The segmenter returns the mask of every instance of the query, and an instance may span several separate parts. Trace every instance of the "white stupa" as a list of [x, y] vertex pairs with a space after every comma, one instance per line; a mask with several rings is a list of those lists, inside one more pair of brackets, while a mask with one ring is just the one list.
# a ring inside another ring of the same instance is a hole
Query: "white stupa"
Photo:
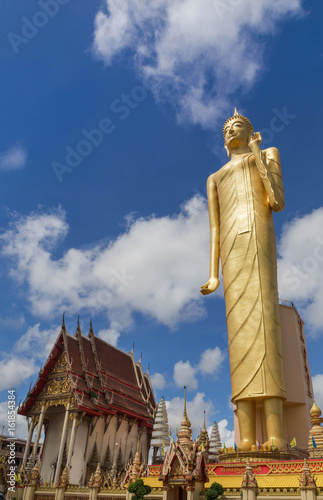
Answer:
[[218, 449], [222, 447], [222, 445], [220, 435], [216, 421], [214, 421], [212, 428], [210, 441], [209, 448], [209, 454], [208, 452], [209, 458], [209, 462], [217, 462], [218, 460]]
[[168, 418], [166, 406], [165, 401], [163, 396], [160, 402], [156, 413], [152, 435], [151, 444], [153, 448], [153, 463], [160, 463], [163, 459], [163, 448], [169, 446], [170, 442], [170, 431], [168, 423]]

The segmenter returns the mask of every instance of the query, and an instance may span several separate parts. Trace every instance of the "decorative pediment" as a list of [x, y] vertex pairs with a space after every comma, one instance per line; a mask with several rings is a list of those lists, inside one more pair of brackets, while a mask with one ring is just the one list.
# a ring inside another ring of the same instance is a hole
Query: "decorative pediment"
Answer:
[[51, 373], [54, 374], [64, 372], [68, 371], [67, 370], [67, 362], [66, 353], [63, 351], [61, 355], [59, 357], [54, 367], [53, 368]]
[[161, 473], [161, 479], [166, 482], [180, 481], [182, 480], [185, 482], [189, 478], [199, 482], [206, 482], [208, 478], [205, 456], [203, 451], [198, 452], [198, 447], [194, 444], [191, 450], [186, 450], [176, 443], [172, 442], [170, 451], [166, 453]]

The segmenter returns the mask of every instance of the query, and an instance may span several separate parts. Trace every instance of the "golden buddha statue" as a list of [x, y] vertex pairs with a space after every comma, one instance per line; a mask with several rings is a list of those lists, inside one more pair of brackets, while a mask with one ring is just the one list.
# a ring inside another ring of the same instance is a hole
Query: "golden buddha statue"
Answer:
[[284, 194], [279, 151], [275, 148], [259, 149], [262, 140], [259, 132], [254, 133], [250, 121], [235, 110], [235, 114], [225, 122], [223, 129], [225, 148], [230, 159], [223, 167], [208, 178], [207, 187], [211, 239], [210, 244], [210, 278], [200, 291], [204, 295], [214, 292], [219, 284], [219, 258], [221, 258], [227, 321], [232, 389], [232, 402], [236, 404], [241, 440], [239, 450], [252, 450], [256, 444], [256, 431], [255, 426], [256, 402], [263, 402], [268, 439], [263, 445], [272, 447], [272, 443], [279, 449], [286, 449], [286, 443], [283, 436], [283, 401], [286, 397], [282, 351], [277, 278], [276, 240], [274, 230], [272, 211], [278, 212], [284, 209]]

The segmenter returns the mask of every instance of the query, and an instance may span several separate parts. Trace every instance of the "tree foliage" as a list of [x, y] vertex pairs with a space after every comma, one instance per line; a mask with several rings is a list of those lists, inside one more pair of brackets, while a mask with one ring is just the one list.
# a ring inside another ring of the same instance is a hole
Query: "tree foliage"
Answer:
[[224, 493], [224, 490], [221, 484], [214, 482], [210, 487], [208, 491], [205, 492], [205, 496], [207, 499], [208, 500], [214, 500], [220, 496]]
[[128, 491], [135, 494], [132, 496], [132, 500], [142, 500], [144, 496], [150, 494], [151, 490], [150, 486], [144, 484], [143, 480], [142, 479], [138, 479], [133, 483], [131, 483], [128, 487]]

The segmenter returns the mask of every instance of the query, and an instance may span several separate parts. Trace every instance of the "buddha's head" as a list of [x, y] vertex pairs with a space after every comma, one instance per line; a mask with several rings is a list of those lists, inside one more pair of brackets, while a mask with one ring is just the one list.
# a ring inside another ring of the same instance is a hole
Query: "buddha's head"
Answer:
[[242, 115], [238, 114], [236, 108], [234, 115], [227, 120], [224, 124], [223, 129], [224, 141], [225, 139], [224, 146], [229, 157], [233, 149], [239, 148], [243, 146], [247, 146], [253, 133], [253, 128], [250, 122], [247, 118]]

